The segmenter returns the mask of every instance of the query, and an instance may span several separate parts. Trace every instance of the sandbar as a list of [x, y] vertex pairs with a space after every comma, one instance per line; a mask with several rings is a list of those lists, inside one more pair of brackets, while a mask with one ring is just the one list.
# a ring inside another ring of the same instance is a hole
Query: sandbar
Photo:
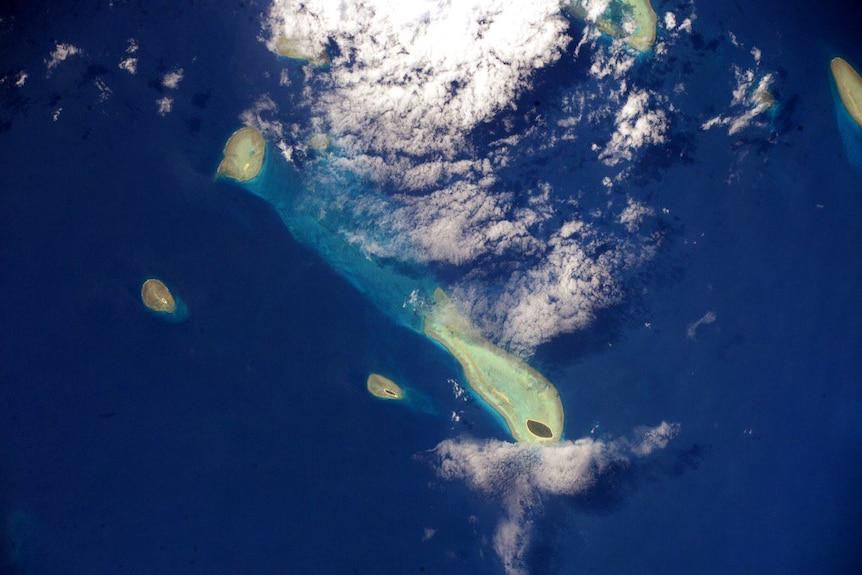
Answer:
[[253, 179], [258, 175], [262, 167], [265, 156], [266, 146], [265, 140], [259, 131], [251, 127], [243, 127], [232, 134], [225, 145], [223, 153], [224, 157], [219, 166], [217, 175], [229, 177], [238, 181], [243, 182]]
[[638, 51], [645, 52], [651, 49], [656, 37], [657, 16], [651, 5], [649, 0], [611, 0], [603, 13], [596, 18], [588, 13], [588, 2], [581, 0], [571, 0], [566, 9], [574, 16], [590, 24], [594, 25], [604, 33], [614, 38], [621, 40]]
[[370, 393], [376, 397], [386, 400], [402, 400], [404, 397], [404, 392], [398, 385], [391, 380], [379, 374], [373, 373], [369, 375], [367, 382], [367, 388]]
[[424, 333], [447, 349], [458, 361], [472, 390], [503, 418], [513, 438], [518, 442], [555, 443], [561, 439], [564, 423], [564, 414], [558, 391], [545, 377], [522, 360], [489, 342], [470, 321], [456, 307], [441, 288], [434, 291], [435, 305], [424, 321]]
[[842, 58], [838, 57], [832, 59], [831, 64], [831, 71], [841, 99], [846, 109], [855, 122], [862, 128], [862, 78], [854, 68]]

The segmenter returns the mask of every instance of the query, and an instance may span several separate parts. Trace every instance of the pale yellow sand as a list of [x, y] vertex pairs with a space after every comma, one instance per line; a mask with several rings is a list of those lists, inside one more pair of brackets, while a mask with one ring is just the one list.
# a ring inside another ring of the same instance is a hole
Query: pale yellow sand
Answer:
[[400, 400], [404, 398], [404, 392], [398, 385], [391, 380], [379, 374], [373, 373], [369, 375], [367, 382], [367, 388], [370, 393], [376, 397], [387, 400]]
[[859, 126], [862, 126], [862, 78], [852, 66], [841, 58], [837, 57], [831, 61], [831, 69], [841, 99], [845, 107], [850, 115]]
[[144, 305], [152, 311], [169, 314], [175, 313], [177, 308], [176, 302], [172, 294], [165, 284], [157, 279], [147, 279], [143, 284], [141, 290], [141, 297]]
[[490, 343], [466, 317], [461, 314], [442, 290], [438, 288], [434, 294], [436, 302], [432, 311], [424, 320], [424, 333], [445, 347], [460, 363], [470, 386], [482, 399], [503, 417], [513, 438], [522, 442], [554, 443], [561, 439], [564, 422], [563, 408], [557, 390], [549, 381], [519, 358]]
[[265, 140], [258, 130], [250, 127], [245, 127], [236, 131], [228, 140], [223, 151], [224, 157], [218, 168], [218, 175], [229, 177], [241, 182], [250, 180], [258, 175], [262, 167], [265, 155], [266, 145]]

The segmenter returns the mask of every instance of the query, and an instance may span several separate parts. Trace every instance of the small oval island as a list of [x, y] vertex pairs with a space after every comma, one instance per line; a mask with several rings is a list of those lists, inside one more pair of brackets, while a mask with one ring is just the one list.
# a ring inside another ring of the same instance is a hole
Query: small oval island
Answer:
[[244, 182], [257, 177], [263, 165], [266, 149], [265, 139], [257, 129], [246, 126], [233, 133], [225, 145], [223, 153], [224, 157], [218, 167], [217, 175], [231, 178], [240, 182]]
[[402, 400], [404, 397], [404, 392], [398, 385], [391, 380], [379, 374], [373, 373], [369, 375], [367, 382], [367, 390], [373, 395], [378, 398], [386, 400]]
[[174, 296], [167, 286], [160, 279], [150, 278], [142, 283], [141, 292], [141, 298], [146, 308], [157, 316], [168, 321], [177, 323], [185, 320], [188, 316], [188, 311], [183, 301], [179, 298]]

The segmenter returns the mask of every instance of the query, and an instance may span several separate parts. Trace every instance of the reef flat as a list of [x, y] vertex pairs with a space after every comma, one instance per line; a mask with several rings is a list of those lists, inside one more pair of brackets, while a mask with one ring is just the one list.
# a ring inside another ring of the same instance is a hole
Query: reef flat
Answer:
[[564, 414], [558, 391], [545, 377], [522, 360], [489, 342], [467, 318], [461, 314], [442, 289], [438, 288], [434, 291], [435, 305], [424, 321], [424, 333], [447, 349], [458, 361], [472, 390], [504, 419], [513, 438], [520, 442], [555, 443], [561, 439], [564, 423]]

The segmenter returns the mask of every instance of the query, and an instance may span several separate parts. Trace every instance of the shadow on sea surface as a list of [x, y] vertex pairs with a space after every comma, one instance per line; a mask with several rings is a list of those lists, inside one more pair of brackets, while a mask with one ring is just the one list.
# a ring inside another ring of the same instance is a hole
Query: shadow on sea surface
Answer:
[[581, 534], [575, 524], [579, 516], [607, 516], [622, 508], [641, 491], [653, 484], [657, 484], [666, 478], [673, 479], [698, 469], [703, 461], [710, 456], [712, 447], [694, 442], [687, 448], [655, 453], [651, 459], [636, 462], [614, 461], [592, 487], [575, 496], [555, 498], [554, 505], [546, 505], [544, 515], [536, 519], [534, 540], [526, 561], [531, 573], [553, 574], [562, 572], [561, 550], [571, 551], [572, 544], [577, 545], [578, 537], [573, 542], [573, 533]]

